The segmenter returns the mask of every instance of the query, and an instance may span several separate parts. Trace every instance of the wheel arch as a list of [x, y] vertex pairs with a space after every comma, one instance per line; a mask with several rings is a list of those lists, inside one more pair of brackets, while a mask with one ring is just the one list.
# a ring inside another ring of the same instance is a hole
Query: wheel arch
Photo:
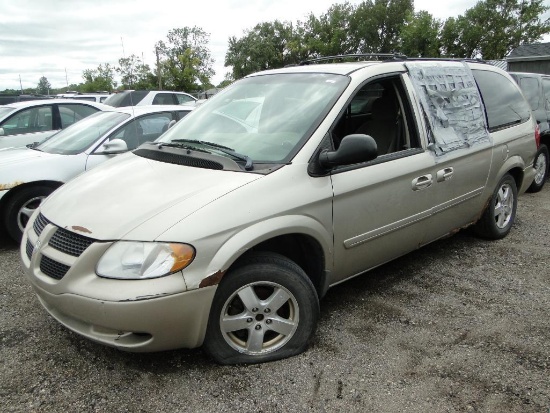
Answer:
[[[329, 281], [329, 276], [332, 260], [332, 234], [328, 231], [317, 221], [310, 217], [300, 216], [283, 216], [259, 222], [242, 230], [227, 240], [217, 252], [209, 264], [206, 274], [213, 274], [197, 282], [201, 283], [196, 287], [201, 287], [218, 284], [226, 273], [245, 259], [248, 254], [258, 251], [279, 253], [293, 261], [302, 268], [315, 287], [319, 297], [325, 295]], [[193, 281], [185, 279], [188, 286], [193, 285]]]
[[58, 188], [63, 185], [63, 182], [56, 181], [50, 180], [45, 180], [39, 181], [26, 182], [13, 187], [0, 199], [0, 216], [4, 215], [6, 206], [13, 197], [22, 190], [27, 188], [39, 186], [45, 186], [50, 187], [54, 190]]

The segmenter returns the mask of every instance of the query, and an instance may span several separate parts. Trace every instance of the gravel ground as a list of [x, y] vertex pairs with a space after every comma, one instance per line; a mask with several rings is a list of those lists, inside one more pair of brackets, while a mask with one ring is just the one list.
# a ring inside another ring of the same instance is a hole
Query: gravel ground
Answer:
[[0, 238], [0, 412], [217, 412], [228, 411], [251, 412], [523, 412], [550, 413], [550, 223], [546, 222], [550, 206], [550, 183], [538, 194], [524, 194], [520, 199], [515, 227], [506, 239], [492, 242], [479, 240], [466, 231], [428, 246], [369, 273], [333, 288], [321, 302], [321, 319], [313, 342], [308, 351], [294, 358], [254, 366], [218, 366], [208, 359], [200, 349], [147, 354], [125, 353], [90, 342], [70, 332], [53, 320], [41, 307], [24, 277], [19, 262], [17, 246]]

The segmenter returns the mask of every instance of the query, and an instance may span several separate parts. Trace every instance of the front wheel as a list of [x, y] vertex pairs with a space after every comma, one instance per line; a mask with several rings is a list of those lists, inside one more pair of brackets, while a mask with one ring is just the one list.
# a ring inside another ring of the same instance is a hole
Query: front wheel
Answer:
[[476, 224], [475, 229], [476, 233], [481, 237], [494, 240], [504, 238], [510, 231], [515, 219], [517, 204], [517, 190], [516, 183], [511, 175], [506, 173], [500, 181], [492, 196], [489, 204], [480, 219]]
[[529, 192], [535, 193], [540, 191], [543, 187], [548, 177], [549, 163], [549, 152], [547, 146], [541, 143], [539, 150], [537, 152], [534, 163], [534, 167], [536, 171], [534, 180], [528, 189]]
[[45, 186], [36, 186], [34, 187], [28, 187], [17, 191], [11, 198], [6, 205], [4, 218], [7, 231], [11, 238], [17, 242], [21, 241], [23, 231], [31, 216], [41, 203], [47, 196], [53, 192], [53, 188]]
[[206, 334], [204, 347], [213, 359], [222, 364], [258, 363], [280, 359], [298, 354], [305, 350], [317, 324], [319, 312], [319, 304], [316, 291], [311, 281], [300, 267], [282, 255], [271, 253], [257, 253], [247, 258], [239, 265], [225, 275], [219, 285], [213, 301]]

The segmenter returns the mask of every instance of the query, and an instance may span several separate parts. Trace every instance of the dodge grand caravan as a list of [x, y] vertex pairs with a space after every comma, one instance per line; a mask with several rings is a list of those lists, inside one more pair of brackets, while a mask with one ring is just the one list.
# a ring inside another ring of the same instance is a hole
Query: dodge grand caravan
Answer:
[[487, 64], [450, 61], [391, 60], [314, 63], [253, 74], [235, 83], [198, 108], [154, 142], [147, 143], [84, 174], [61, 187], [40, 205], [29, 221], [21, 243], [21, 260], [37, 297], [49, 314], [69, 329], [92, 340], [124, 350], [140, 352], [202, 346], [219, 363], [254, 363], [289, 357], [305, 350], [317, 324], [320, 298], [332, 286], [473, 224], [476, 234], [487, 239], [505, 238], [514, 223], [518, 196], [534, 181], [533, 159], [536, 151], [534, 119], [518, 87], [507, 73]]

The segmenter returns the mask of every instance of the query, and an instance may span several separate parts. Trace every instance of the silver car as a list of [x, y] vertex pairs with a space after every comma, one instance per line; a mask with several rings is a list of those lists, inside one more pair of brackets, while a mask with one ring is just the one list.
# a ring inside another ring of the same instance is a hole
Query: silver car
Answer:
[[125, 350], [140, 352], [202, 346], [219, 363], [256, 363], [288, 357], [303, 352], [314, 332], [319, 314], [319, 301], [330, 287], [472, 224], [480, 236], [494, 240], [506, 236], [514, 223], [518, 196], [531, 184], [534, 175], [535, 123], [519, 88], [506, 73], [488, 64], [440, 61], [394, 60], [381, 62], [314, 63], [258, 73], [234, 83], [195, 110], [158, 139], [70, 181], [47, 199], [31, 217], [21, 244], [21, 257], [28, 279], [46, 311], [67, 328], [94, 341]]
[[87, 171], [119, 154], [135, 149], [144, 142], [154, 140], [167, 130], [170, 123], [178, 121], [193, 109], [175, 105], [147, 106], [119, 108], [110, 107], [107, 111], [98, 112], [50, 137], [41, 143], [30, 148], [9, 148], [0, 150], [0, 219], [10, 236], [16, 241], [20, 241], [24, 228], [33, 212], [47, 196], [64, 183], [81, 173]]

